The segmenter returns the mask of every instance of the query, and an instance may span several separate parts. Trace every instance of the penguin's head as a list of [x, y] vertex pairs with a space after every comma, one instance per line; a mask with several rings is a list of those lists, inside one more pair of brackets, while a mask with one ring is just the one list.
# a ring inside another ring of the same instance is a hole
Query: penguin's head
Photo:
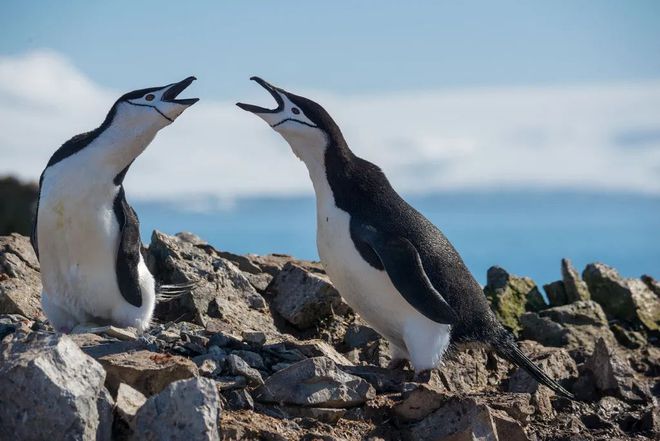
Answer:
[[177, 99], [178, 95], [197, 79], [193, 75], [181, 81], [164, 86], [137, 90], [127, 93], [118, 99], [114, 107], [114, 118], [121, 117], [128, 118], [136, 124], [153, 126], [161, 128], [171, 123], [190, 106], [196, 103], [200, 99], [196, 98]]
[[277, 103], [276, 109], [269, 109], [250, 104], [237, 103], [237, 106], [258, 116], [284, 137], [291, 146], [297, 156], [303, 160], [311, 156], [317, 156], [330, 144], [328, 140], [342, 138], [339, 128], [323, 107], [311, 100], [291, 93], [276, 87], [258, 77], [250, 78], [268, 91]]

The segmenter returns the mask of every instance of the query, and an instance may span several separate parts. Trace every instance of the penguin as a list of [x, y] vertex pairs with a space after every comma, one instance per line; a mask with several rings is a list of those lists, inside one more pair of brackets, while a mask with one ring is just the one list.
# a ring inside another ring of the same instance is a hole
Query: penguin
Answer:
[[482, 289], [464, 263], [459, 254], [440, 230], [404, 200], [393, 188], [381, 168], [353, 154], [339, 127], [323, 107], [311, 100], [276, 87], [257, 77], [251, 77], [271, 94], [278, 105], [274, 110], [240, 102], [237, 106], [260, 117], [288, 142], [293, 152], [307, 167], [316, 195], [318, 253], [329, 277], [348, 304], [379, 333], [389, 341], [395, 359], [408, 359], [415, 369], [417, 378], [428, 379], [429, 370], [437, 367], [449, 346], [475, 343], [488, 345], [507, 360], [523, 368], [538, 381], [559, 394], [572, 399], [571, 394], [534, 364], [518, 347], [512, 334], [501, 325], [491, 310]]
[[[127, 201], [123, 184], [124, 178], [133, 161], [143, 152], [161, 129], [169, 125], [189, 107], [197, 102], [198, 98], [177, 98], [196, 78], [192, 76], [167, 86], [136, 90], [125, 94], [114, 103], [101, 125], [92, 131], [75, 136], [65, 143], [52, 155], [40, 177], [37, 207], [31, 241], [40, 263], [42, 286], [41, 302], [43, 310], [54, 329], [60, 332], [70, 332], [77, 326], [112, 325], [122, 327], [133, 327], [142, 333], [149, 327], [156, 301], [156, 283], [143, 258], [137, 213]], [[165, 295], [175, 293], [183, 287], [170, 286], [158, 287]]]

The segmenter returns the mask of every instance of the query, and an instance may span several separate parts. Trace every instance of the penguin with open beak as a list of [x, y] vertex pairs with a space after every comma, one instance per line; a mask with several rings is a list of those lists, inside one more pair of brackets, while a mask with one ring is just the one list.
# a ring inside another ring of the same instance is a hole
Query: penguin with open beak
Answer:
[[409, 359], [419, 375], [437, 367], [450, 344], [480, 342], [491, 346], [500, 355], [526, 370], [537, 380], [563, 396], [573, 396], [521, 352], [512, 335], [500, 324], [491, 310], [482, 290], [452, 245], [439, 229], [412, 207], [393, 189], [383, 171], [375, 165], [356, 156], [348, 146], [339, 127], [322, 106], [313, 101], [278, 88], [257, 77], [253, 77], [276, 101], [278, 107], [271, 109], [238, 102], [239, 107], [258, 116], [286, 140], [295, 154], [307, 167], [316, 195], [318, 253], [330, 279], [347, 302], [367, 322], [390, 342], [395, 357]]

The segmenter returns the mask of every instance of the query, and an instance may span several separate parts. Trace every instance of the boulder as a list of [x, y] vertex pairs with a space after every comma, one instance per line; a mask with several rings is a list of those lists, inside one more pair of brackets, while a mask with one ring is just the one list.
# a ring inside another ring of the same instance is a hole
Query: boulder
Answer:
[[259, 371], [251, 367], [247, 362], [237, 355], [233, 354], [229, 354], [226, 359], [228, 370], [231, 375], [245, 377], [248, 383], [254, 386], [262, 385], [264, 382]]
[[566, 303], [572, 303], [576, 301], [582, 301], [589, 300], [591, 298], [587, 284], [583, 281], [569, 259], [562, 259], [561, 264], [562, 281], [566, 297]]
[[528, 310], [533, 311], [537, 311], [546, 307], [545, 303], [535, 283], [530, 278], [511, 275], [507, 271], [500, 267], [495, 266], [490, 268], [487, 273], [487, 284], [483, 290], [490, 303], [493, 310], [501, 322], [508, 328], [517, 333], [521, 328], [519, 322], [520, 316]]
[[342, 299], [339, 293], [332, 285], [328, 277], [323, 274], [310, 272], [303, 267], [288, 262], [273, 280], [269, 289], [274, 293], [273, 306], [278, 313], [290, 323], [301, 329], [309, 328], [318, 323], [320, 319], [334, 314], [345, 315], [350, 309]]
[[171, 301], [158, 304], [156, 310], [156, 318], [165, 321], [190, 321], [215, 332], [223, 331], [240, 335], [244, 329], [257, 329], [264, 332], [277, 332], [276, 327], [263, 298], [239, 269], [231, 262], [221, 257], [218, 251], [208, 245], [190, 243], [179, 238], [154, 231], [148, 253], [148, 264], [155, 277], [163, 283], [171, 284], [194, 283], [194, 287], [188, 292]]
[[147, 396], [158, 393], [173, 381], [189, 378], [198, 375], [198, 370], [194, 362], [184, 357], [163, 353], [157, 353], [145, 350], [119, 353], [103, 356], [98, 359], [107, 372], [107, 379], [106, 383], [111, 392], [116, 392], [120, 384], [124, 383], [136, 389]]
[[0, 346], [0, 385], [2, 404], [0, 408], [0, 427], [11, 430], [12, 439], [31, 440], [72, 440], [109, 439], [110, 429], [108, 411], [112, 409], [111, 399], [104, 389], [105, 373], [101, 365], [81, 351], [68, 336], [37, 333], [15, 335], [4, 340]]
[[602, 306], [606, 313], [612, 317], [630, 322], [639, 322], [650, 330], [655, 331], [660, 329], [660, 298], [642, 281], [638, 279], [622, 279], [615, 269], [600, 263], [588, 264], [583, 273], [583, 277], [589, 288], [592, 298]]
[[203, 378], [193, 378], [173, 382], [159, 393], [149, 398], [138, 411], [135, 417], [135, 429], [132, 439], [143, 441], [157, 441], [164, 440], [177, 441], [200, 440], [220, 440], [219, 421], [221, 413], [221, 404], [219, 396], [213, 381]]
[[20, 314], [31, 319], [45, 320], [45, 316], [42, 311], [40, 301], [41, 285], [40, 266], [31, 244], [29, 238], [18, 234], [12, 234], [8, 236], [0, 237], [0, 314]]
[[337, 408], [353, 407], [361, 404], [374, 397], [375, 392], [371, 385], [363, 379], [345, 372], [338, 368], [334, 362], [326, 357], [314, 357], [294, 364], [273, 374], [266, 380], [265, 384], [257, 389], [254, 394], [255, 399], [261, 402], [272, 403], [281, 403], [302, 406]]
[[543, 288], [547, 296], [550, 306], [559, 306], [564, 305], [568, 303], [565, 289], [564, 282], [560, 280], [561, 281], [555, 281], [548, 284], [543, 285]]
[[575, 356], [580, 353], [589, 354], [593, 351], [596, 340], [601, 337], [610, 343], [615, 341], [613, 334], [609, 328], [606, 316], [599, 304], [593, 301], [578, 301], [567, 305], [549, 308], [539, 312], [530, 312], [522, 315], [520, 321], [522, 328], [521, 337], [530, 340], [534, 340], [546, 346], [562, 347]]
[[[524, 341], [519, 343], [521, 350], [551, 378], [558, 381], [576, 377], [578, 373], [577, 365], [568, 352], [561, 348], [547, 348], [532, 341]], [[508, 380], [508, 385], [507, 390], [510, 392], [534, 394], [539, 389], [539, 383], [522, 368], [516, 367]]]

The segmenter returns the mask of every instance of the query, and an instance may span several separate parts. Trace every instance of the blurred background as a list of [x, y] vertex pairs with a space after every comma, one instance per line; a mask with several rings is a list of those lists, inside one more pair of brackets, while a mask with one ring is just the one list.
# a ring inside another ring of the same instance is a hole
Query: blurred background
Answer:
[[234, 2], [80, 1], [57, 2], [5, 0], [0, 9], [0, 232], [28, 231], [36, 181], [52, 153], [71, 136], [97, 127], [117, 97], [130, 90], [167, 84], [195, 74], [199, 79], [183, 96], [199, 96], [202, 100], [161, 133], [130, 170], [125, 182], [128, 199], [138, 211], [146, 243], [152, 230], [194, 232], [220, 249], [241, 253], [287, 253], [315, 260], [315, 212], [312, 188], [304, 165], [295, 158], [287, 144], [261, 121], [234, 106], [236, 100], [271, 106], [272, 98], [247, 78], [256, 74], [281, 87], [321, 103], [337, 121], [354, 152], [382, 167], [396, 189], [446, 233], [482, 285], [488, 268], [495, 264], [544, 284], [558, 278], [561, 257], [569, 257], [580, 270], [587, 262], [602, 261], [631, 277], [646, 273], [660, 277], [660, 3], [655, 1], [498, 1], [441, 2], [437, 1]]

